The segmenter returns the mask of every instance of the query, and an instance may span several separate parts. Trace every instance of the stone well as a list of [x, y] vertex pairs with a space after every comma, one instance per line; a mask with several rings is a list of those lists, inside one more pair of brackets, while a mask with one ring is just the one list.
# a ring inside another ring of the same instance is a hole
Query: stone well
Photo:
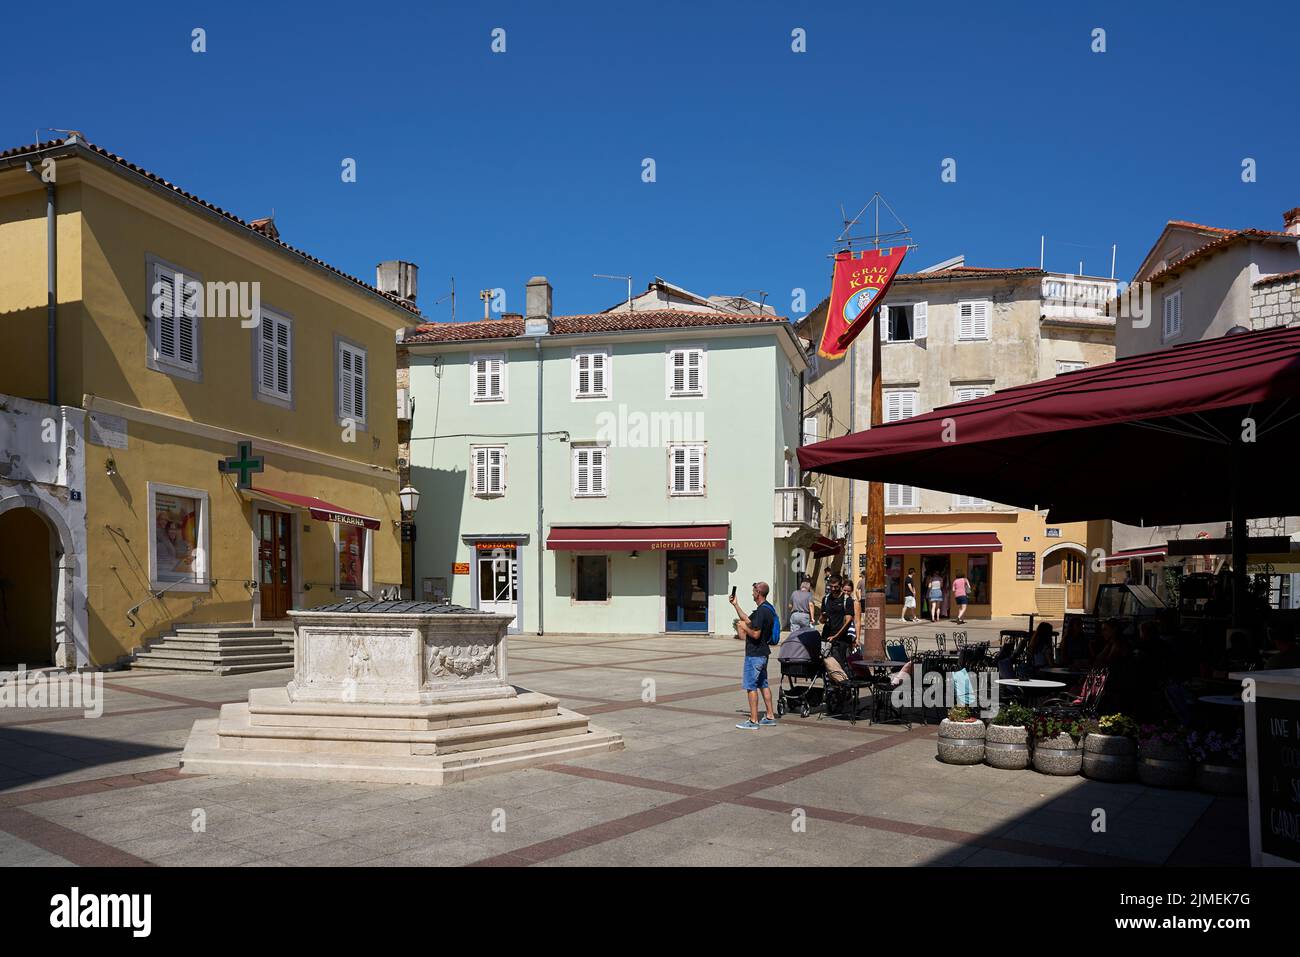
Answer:
[[623, 749], [622, 735], [590, 725], [586, 717], [560, 706], [556, 698], [512, 686], [508, 681], [506, 632], [511, 616], [425, 602], [364, 601], [290, 612], [295, 628], [294, 677], [285, 687], [250, 690], [247, 703], [223, 705], [219, 718], [196, 721], [181, 759], [183, 769], [200, 773], [394, 783], [444, 784], [489, 773]]

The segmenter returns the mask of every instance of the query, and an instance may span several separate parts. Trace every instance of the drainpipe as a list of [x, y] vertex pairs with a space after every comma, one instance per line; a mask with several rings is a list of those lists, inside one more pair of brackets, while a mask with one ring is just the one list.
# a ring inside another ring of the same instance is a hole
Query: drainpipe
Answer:
[[543, 377], [541, 338], [535, 340], [537, 379], [537, 393], [536, 397], [537, 411], [536, 437], [537, 449], [537, 521], [536, 540], [537, 562], [537, 584], [538, 636], [544, 635], [544, 592], [542, 583], [544, 550], [543, 535]]

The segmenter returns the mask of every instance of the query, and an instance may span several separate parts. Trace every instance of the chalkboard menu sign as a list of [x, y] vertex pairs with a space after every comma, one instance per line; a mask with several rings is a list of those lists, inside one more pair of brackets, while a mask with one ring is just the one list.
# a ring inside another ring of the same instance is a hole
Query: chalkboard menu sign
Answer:
[[1260, 848], [1262, 852], [1300, 863], [1300, 701], [1262, 697], [1256, 700], [1256, 713], [1260, 830]]
[[1032, 551], [1018, 551], [1016, 554], [1016, 576], [1017, 580], [1032, 580], [1036, 578], [1035, 565], [1036, 567], [1036, 553]]

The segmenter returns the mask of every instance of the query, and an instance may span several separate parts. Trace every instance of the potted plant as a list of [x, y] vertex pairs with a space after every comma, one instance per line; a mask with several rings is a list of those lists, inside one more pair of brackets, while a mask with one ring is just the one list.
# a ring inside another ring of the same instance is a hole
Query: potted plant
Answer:
[[1187, 735], [1187, 748], [1190, 756], [1196, 762], [1195, 781], [1197, 788], [1211, 793], [1229, 795], [1246, 793], [1244, 730], [1239, 727], [1232, 736], [1216, 731], [1202, 733], [1193, 731]]
[[972, 708], [960, 706], [949, 710], [947, 718], [941, 721], [938, 740], [938, 758], [943, 763], [965, 765], [981, 763], [985, 757], [985, 726]]
[[1016, 702], [1002, 707], [992, 720], [986, 731], [985, 762], [991, 767], [1010, 770], [1023, 770], [1029, 766], [1028, 727], [1033, 718], [1033, 710]]
[[1084, 741], [1083, 774], [1090, 779], [1104, 781], [1128, 781], [1133, 779], [1136, 773], [1136, 740], [1139, 728], [1135, 721], [1121, 713], [1100, 717], [1097, 730], [1086, 735]]
[[1145, 785], [1170, 788], [1183, 788], [1191, 786], [1194, 780], [1194, 767], [1186, 746], [1186, 734], [1182, 727], [1172, 722], [1166, 722], [1160, 725], [1146, 724], [1139, 727], [1138, 742], [1138, 780]]
[[1035, 769], [1041, 773], [1062, 776], [1078, 774], [1082, 768], [1083, 756], [1082, 738], [1095, 727], [1082, 719], [1068, 715], [1041, 713], [1034, 717], [1029, 726], [1030, 736], [1034, 742], [1032, 762]]

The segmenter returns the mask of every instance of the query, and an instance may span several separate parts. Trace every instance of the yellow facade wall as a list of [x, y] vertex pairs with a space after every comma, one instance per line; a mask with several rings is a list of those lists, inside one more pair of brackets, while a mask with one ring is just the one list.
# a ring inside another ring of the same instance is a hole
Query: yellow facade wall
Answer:
[[[1085, 556], [1085, 568], [1090, 570], [1092, 549], [1106, 546], [1097, 537], [1099, 523], [1080, 522], [1048, 524], [1039, 512], [1018, 511], [988, 511], [931, 516], [888, 515], [885, 534], [933, 532], [962, 533], [995, 531], [1003, 550], [991, 553], [990, 600], [988, 604], [969, 604], [966, 618], [1011, 617], [1025, 613], [1054, 614], [1059, 604], [1054, 600], [1062, 589], [1043, 585], [1044, 554], [1053, 549], [1076, 546]], [[1016, 574], [1016, 555], [1017, 551], [1032, 551], [1036, 554], [1034, 579], [1018, 580]], [[944, 601], [945, 615], [951, 602], [947, 588], [955, 577], [966, 570], [967, 555], [955, 552], [950, 558]], [[911, 568], [916, 568], [918, 596], [923, 592], [923, 553], [903, 552], [902, 576]], [[1092, 603], [1093, 575], [1087, 572], [1083, 594], [1085, 606]], [[900, 617], [903, 605], [899, 602], [887, 604], [888, 615], [894, 619]], [[1059, 530], [1059, 536], [1047, 536], [1048, 527]], [[943, 554], [937, 549], [924, 554]]]
[[[251, 621], [256, 571], [254, 509], [272, 506], [251, 502], [235, 490], [233, 477], [218, 472], [217, 460], [236, 454], [236, 440], [248, 439], [266, 462], [254, 485], [309, 496], [381, 520], [381, 529], [370, 533], [371, 592], [402, 582], [398, 527], [395, 332], [415, 320], [361, 288], [304, 263], [241, 227], [228, 225], [113, 170], [77, 158], [58, 162], [59, 401], [126, 419], [126, 449], [85, 442], [89, 645], [94, 664], [110, 664], [177, 624]], [[256, 398], [253, 329], [243, 328], [238, 318], [204, 317], [199, 327], [200, 382], [148, 368], [150, 294], [147, 262], [153, 254], [203, 281], [260, 283], [262, 304], [293, 320], [293, 402], [288, 409]], [[46, 228], [44, 186], [20, 169], [0, 178], [0, 393], [46, 399]], [[208, 588], [150, 596], [149, 553], [153, 532], [148, 496], [150, 482], [202, 490], [208, 495]], [[292, 608], [337, 601], [335, 526], [294, 510], [293, 525], [298, 560]], [[337, 420], [337, 338], [367, 350], [367, 422], [350, 437]]]

